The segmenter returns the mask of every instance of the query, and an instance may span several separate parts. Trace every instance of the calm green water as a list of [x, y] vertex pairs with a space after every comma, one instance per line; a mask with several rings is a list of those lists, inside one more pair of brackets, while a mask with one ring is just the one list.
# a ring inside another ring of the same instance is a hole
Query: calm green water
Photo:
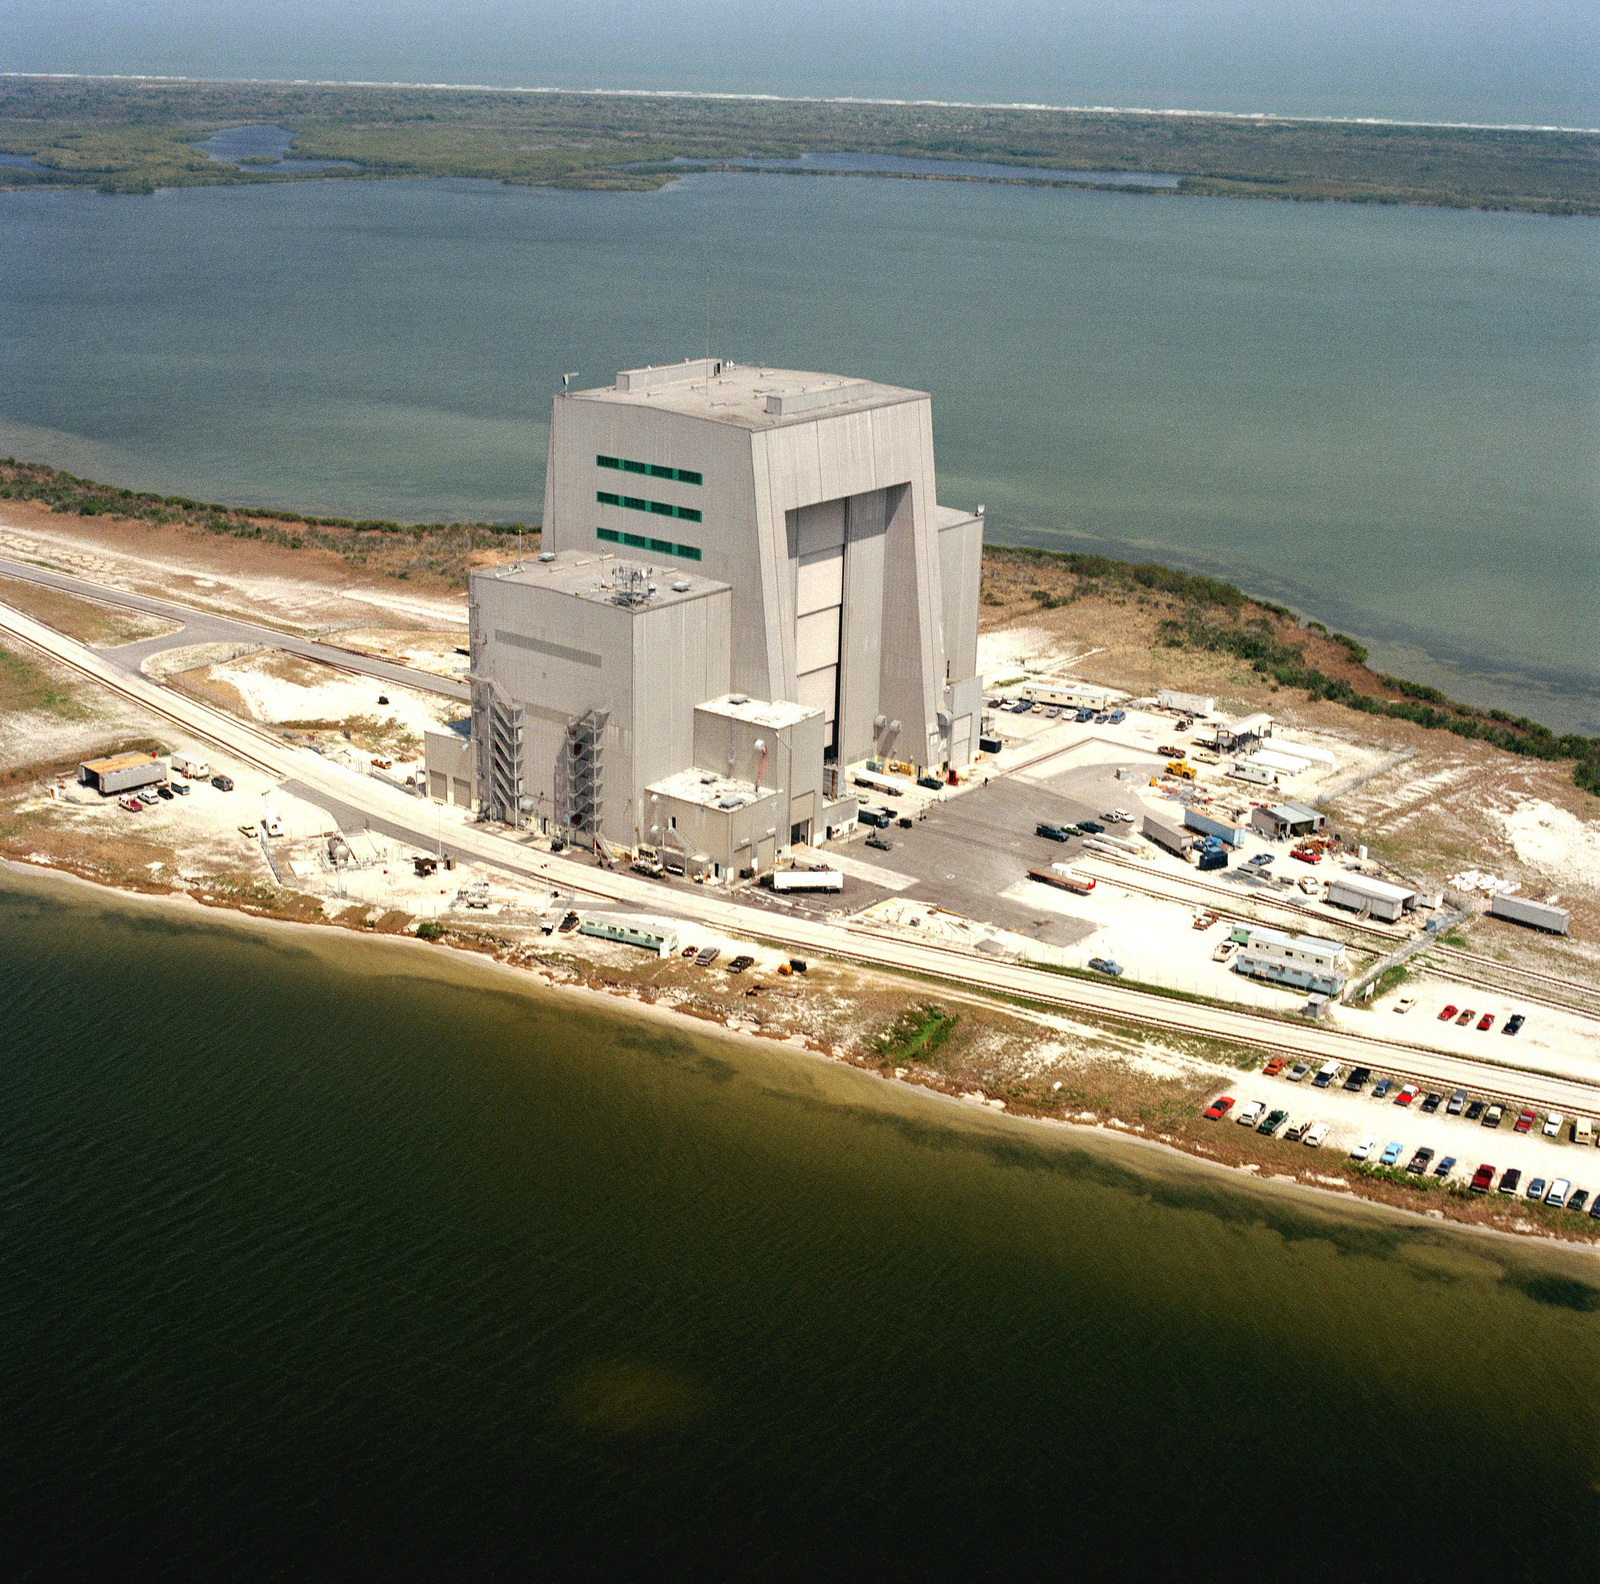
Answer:
[[575, 1564], [802, 1575], [1119, 1565], [1192, 1569], [1247, 1537], [1303, 1574], [1348, 1576], [1352, 1559], [1486, 1575], [1590, 1578], [1600, 1511], [1600, 1270], [1591, 1257], [1509, 1246], [1278, 1197], [1111, 1141], [1086, 1143], [959, 1110], [817, 1061], [690, 1036], [527, 991], [471, 962], [387, 944], [268, 931], [8, 874], [0, 877], [0, 1471], [9, 1576], [128, 1576], [140, 1565], [193, 1575], [493, 1576]]
[[705, 271], [711, 269], [714, 346], [741, 360], [860, 372], [932, 391], [943, 499], [988, 507], [991, 538], [1163, 558], [1221, 574], [1367, 639], [1383, 666], [1571, 729], [1600, 730], [1600, 221], [1410, 209], [1177, 200], [844, 177], [702, 176], [649, 196], [565, 193], [452, 182], [339, 183], [170, 192], [142, 200], [48, 193], [0, 195], [0, 448], [143, 489], [363, 517], [535, 519], [540, 511], [549, 397], [565, 370], [605, 383], [617, 368], [693, 355], [705, 346]]

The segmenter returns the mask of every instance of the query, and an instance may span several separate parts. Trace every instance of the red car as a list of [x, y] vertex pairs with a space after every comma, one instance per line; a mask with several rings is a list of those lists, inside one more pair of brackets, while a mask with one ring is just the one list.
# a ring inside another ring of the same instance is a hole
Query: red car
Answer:
[[1264, 1076], [1272, 1077], [1281, 1072], [1288, 1063], [1288, 1057], [1278, 1056], [1271, 1059], [1264, 1068]]
[[1531, 1110], [1524, 1109], [1520, 1114], [1514, 1126], [1514, 1132], [1521, 1134], [1529, 1133], [1536, 1118], [1535, 1113]]
[[1494, 1021], [1494, 1015], [1491, 1013], [1485, 1013], [1479, 1020], [1477, 1024], [1478, 1031], [1487, 1031], [1492, 1028]]
[[1470, 1023], [1476, 1015], [1472, 1009], [1467, 1009], [1462, 1011], [1455, 1020], [1458, 1026], [1464, 1026]]
[[1484, 1163], [1480, 1166], [1475, 1173], [1470, 1185], [1470, 1192], [1477, 1194], [1486, 1194], [1492, 1183], [1496, 1168], [1491, 1164]]
[[1401, 1090], [1394, 1103], [1400, 1106], [1409, 1107], [1421, 1091], [1418, 1085], [1412, 1084], [1407, 1084]]
[[1302, 847], [1291, 849], [1290, 856], [1295, 859], [1304, 863], [1313, 865], [1321, 862], [1321, 853], [1313, 849]]
[[1457, 1015], [1458, 1008], [1453, 1005], [1446, 1005], [1439, 1015], [1439, 1020], [1444, 1021], [1448, 1021]]
[[1234, 1096], [1224, 1095], [1215, 1100], [1204, 1112], [1205, 1118], [1211, 1120], [1219, 1120], [1235, 1105]]

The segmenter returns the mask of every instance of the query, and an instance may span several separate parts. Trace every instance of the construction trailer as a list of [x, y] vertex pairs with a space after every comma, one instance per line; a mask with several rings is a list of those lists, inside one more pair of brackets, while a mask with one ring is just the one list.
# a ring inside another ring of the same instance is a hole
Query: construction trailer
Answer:
[[1414, 890], [1372, 877], [1354, 873], [1346, 873], [1330, 879], [1327, 900], [1330, 904], [1358, 912], [1367, 912], [1372, 916], [1388, 922], [1396, 922], [1416, 905], [1417, 895]]
[[1141, 833], [1148, 839], [1177, 856], [1187, 860], [1200, 839], [1191, 832], [1169, 824], [1151, 815], [1145, 815], [1141, 825]]
[[679, 936], [675, 930], [667, 930], [653, 921], [586, 916], [579, 923], [579, 933], [652, 951], [661, 957], [671, 956], [678, 948]]
[[1489, 909], [1490, 916], [1522, 924], [1552, 933], [1564, 935], [1569, 934], [1570, 910], [1504, 893], [1497, 893], [1492, 900]]
[[105, 797], [167, 782], [170, 777], [170, 763], [166, 758], [148, 752], [133, 752], [81, 763], [78, 768], [79, 783], [93, 786]]
[[1242, 949], [1234, 957], [1234, 971], [1250, 977], [1334, 996], [1341, 994], [1346, 982], [1346, 955], [1342, 944], [1315, 937], [1289, 934], [1269, 929], [1249, 928]]

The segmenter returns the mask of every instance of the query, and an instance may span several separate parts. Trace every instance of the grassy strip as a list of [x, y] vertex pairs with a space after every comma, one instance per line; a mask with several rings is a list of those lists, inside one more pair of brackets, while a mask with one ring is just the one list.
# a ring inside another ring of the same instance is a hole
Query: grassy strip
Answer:
[[64, 719], [80, 719], [87, 713], [71, 689], [57, 682], [46, 669], [35, 661], [0, 645], [0, 717], [34, 713], [52, 714]]
[[885, 1065], [899, 1065], [914, 1061], [934, 1067], [936, 1054], [958, 1024], [959, 1017], [925, 1001], [906, 1008], [888, 1027], [874, 1036], [871, 1047], [874, 1055]]

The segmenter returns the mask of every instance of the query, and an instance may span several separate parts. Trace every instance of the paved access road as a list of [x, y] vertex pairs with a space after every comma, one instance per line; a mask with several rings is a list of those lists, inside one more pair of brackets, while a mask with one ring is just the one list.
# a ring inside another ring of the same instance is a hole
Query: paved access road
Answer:
[[[1557, 1078], [1413, 1048], [1397, 1041], [1233, 1010], [1177, 1001], [1116, 983], [1068, 977], [1025, 965], [998, 962], [941, 945], [887, 938], [868, 929], [758, 910], [706, 891], [673, 888], [632, 874], [592, 868], [524, 846], [485, 826], [454, 827], [444, 847], [460, 861], [479, 862], [559, 891], [690, 918], [731, 933], [757, 936], [798, 954], [846, 957], [871, 966], [913, 972], [987, 991], [1005, 993], [1089, 1015], [1231, 1041], [1320, 1063], [1332, 1059], [1347, 1066], [1364, 1065], [1408, 1079], [1567, 1112], [1593, 1114], [1600, 1109], [1600, 1084]], [[294, 787], [295, 793], [426, 851], [434, 850], [440, 834], [426, 802], [283, 743], [248, 724], [114, 667], [106, 657], [1, 604], [0, 626], [85, 676]]]
[[471, 694], [467, 684], [333, 645], [291, 635], [232, 616], [197, 609], [173, 601], [105, 587], [90, 581], [0, 556], [0, 575], [52, 588], [65, 593], [181, 623], [179, 631], [98, 652], [126, 674], [139, 676], [145, 659], [173, 648], [212, 643], [241, 643], [258, 644], [379, 680], [468, 702]]

